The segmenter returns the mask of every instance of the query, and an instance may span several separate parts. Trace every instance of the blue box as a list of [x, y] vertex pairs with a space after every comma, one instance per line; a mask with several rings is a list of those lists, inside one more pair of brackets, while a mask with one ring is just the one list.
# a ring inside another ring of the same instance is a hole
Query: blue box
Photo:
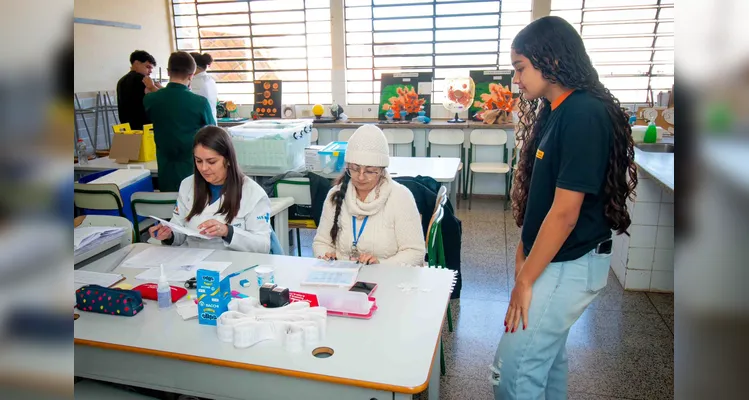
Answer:
[[[134, 192], [154, 192], [152, 177], [149, 175], [137, 181], [124, 187], [120, 187], [120, 193], [123, 203], [123, 211], [127, 219], [134, 222], [131, 206], [131, 197]], [[89, 183], [118, 169], [112, 169], [89, 174], [79, 179], [77, 183]], [[118, 210], [103, 210], [81, 209], [82, 215], [110, 215], [119, 216]], [[140, 216], [138, 219], [139, 222], [145, 220], [148, 216]]]
[[320, 165], [323, 172], [326, 173], [341, 172], [343, 169], [345, 161], [345, 155], [348, 143], [349, 142], [340, 142], [336, 141], [330, 143], [318, 152], [320, 159]]
[[201, 269], [196, 272], [196, 281], [197, 287], [196, 291], [198, 298], [198, 319], [200, 324], [216, 326], [218, 317], [227, 310], [228, 304], [231, 299], [230, 279], [227, 277], [221, 280], [219, 272]]

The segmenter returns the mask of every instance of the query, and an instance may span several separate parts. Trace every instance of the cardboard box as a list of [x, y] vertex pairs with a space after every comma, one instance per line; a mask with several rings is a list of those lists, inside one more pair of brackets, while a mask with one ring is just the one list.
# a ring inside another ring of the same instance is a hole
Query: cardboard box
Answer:
[[137, 161], [139, 158], [142, 140], [143, 140], [143, 135], [133, 134], [115, 133], [112, 139], [112, 143], [109, 156], [110, 159], [114, 159], [116, 163], [122, 164], [126, 164], [132, 161]]
[[219, 315], [228, 310], [228, 304], [231, 299], [231, 291], [229, 278], [225, 278], [221, 281], [219, 272], [201, 269], [196, 272], [196, 281], [197, 287], [196, 291], [198, 298], [198, 319], [200, 324], [216, 326]]

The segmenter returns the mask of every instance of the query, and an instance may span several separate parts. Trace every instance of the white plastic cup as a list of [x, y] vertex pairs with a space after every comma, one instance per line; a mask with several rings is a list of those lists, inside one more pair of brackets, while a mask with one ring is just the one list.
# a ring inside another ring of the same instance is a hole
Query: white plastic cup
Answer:
[[273, 268], [267, 267], [256, 267], [255, 270], [257, 277], [257, 283], [259, 287], [266, 283], [275, 283], [274, 272]]

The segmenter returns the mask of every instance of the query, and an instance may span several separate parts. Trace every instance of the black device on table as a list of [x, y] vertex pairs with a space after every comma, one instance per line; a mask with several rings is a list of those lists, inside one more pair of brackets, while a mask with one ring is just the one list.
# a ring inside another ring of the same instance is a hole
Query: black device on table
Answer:
[[375, 283], [358, 281], [348, 290], [354, 292], [361, 292], [367, 294], [367, 296], [371, 296], [373, 292], [377, 289], [377, 284]]
[[186, 283], [184, 284], [185, 288], [190, 289], [195, 289], [197, 286], [197, 282], [196, 277], [193, 277], [188, 280], [184, 282]]
[[259, 288], [259, 301], [262, 306], [268, 308], [276, 308], [284, 306], [290, 303], [289, 290], [288, 288], [277, 286], [276, 284], [266, 283]]

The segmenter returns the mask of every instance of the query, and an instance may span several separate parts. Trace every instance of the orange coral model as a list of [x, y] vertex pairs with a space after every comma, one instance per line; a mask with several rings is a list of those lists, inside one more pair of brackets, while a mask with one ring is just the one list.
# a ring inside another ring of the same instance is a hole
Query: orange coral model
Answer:
[[481, 106], [486, 110], [497, 109], [510, 113], [513, 109], [518, 99], [513, 99], [511, 90], [501, 85], [493, 83], [489, 85], [490, 93], [488, 94], [481, 94], [481, 100], [485, 103]]
[[398, 87], [396, 90], [398, 97], [393, 97], [389, 98], [389, 104], [383, 104], [383, 110], [387, 110], [392, 109], [394, 114], [394, 119], [400, 119], [403, 111], [405, 115], [418, 112], [425, 102], [425, 99], [419, 99], [418, 96], [413, 87], [408, 88], [404, 87]]

